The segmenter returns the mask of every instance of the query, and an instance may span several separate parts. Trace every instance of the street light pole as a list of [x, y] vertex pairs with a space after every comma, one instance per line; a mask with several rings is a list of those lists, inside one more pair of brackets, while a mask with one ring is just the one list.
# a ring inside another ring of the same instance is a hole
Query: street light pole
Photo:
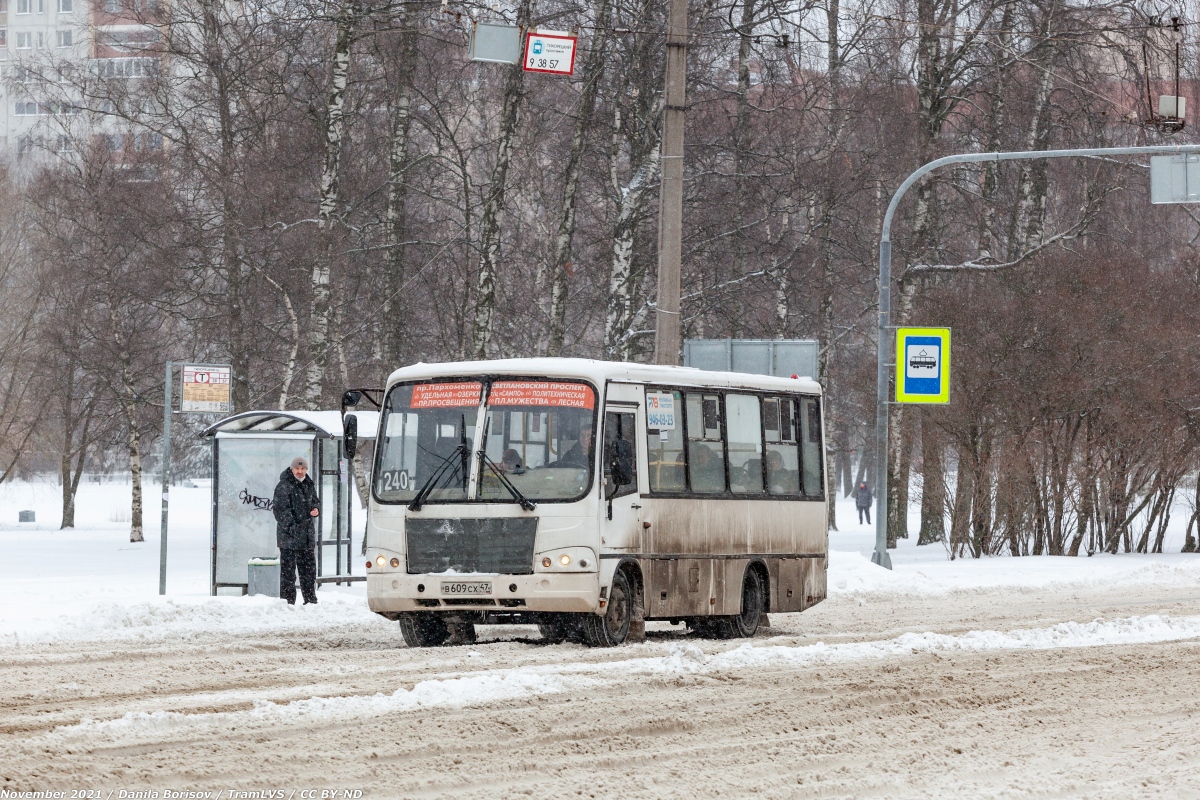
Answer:
[[898, 204], [907, 191], [919, 180], [932, 171], [952, 164], [1082, 157], [1107, 157], [1127, 155], [1200, 155], [1200, 145], [1162, 145], [1156, 146], [975, 153], [951, 155], [928, 162], [909, 175], [893, 195], [883, 218], [879, 250], [877, 353], [876, 459], [876, 546], [871, 561], [891, 570], [891, 560], [887, 550], [888, 434], [888, 397], [889, 381], [887, 357], [891, 325], [890, 303], [891, 285], [891, 225]]
[[681, 347], [680, 292], [682, 249], [683, 163], [687, 36], [687, 0], [670, 0], [664, 99], [664, 119], [661, 149], [661, 167], [658, 260], [658, 297], [656, 309], [655, 363], [678, 366]]

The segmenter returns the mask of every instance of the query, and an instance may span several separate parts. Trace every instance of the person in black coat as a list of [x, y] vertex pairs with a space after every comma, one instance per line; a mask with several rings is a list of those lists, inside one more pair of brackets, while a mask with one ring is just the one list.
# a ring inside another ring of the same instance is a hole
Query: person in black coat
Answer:
[[308, 475], [308, 461], [298, 456], [292, 460], [290, 467], [282, 472], [273, 497], [273, 512], [277, 522], [277, 545], [280, 550], [281, 575], [280, 582], [280, 597], [293, 605], [296, 598], [295, 584], [298, 576], [305, 604], [317, 602], [315, 581], [316, 577], [315, 550], [316, 541], [315, 518], [320, 514], [320, 502], [312, 479]]

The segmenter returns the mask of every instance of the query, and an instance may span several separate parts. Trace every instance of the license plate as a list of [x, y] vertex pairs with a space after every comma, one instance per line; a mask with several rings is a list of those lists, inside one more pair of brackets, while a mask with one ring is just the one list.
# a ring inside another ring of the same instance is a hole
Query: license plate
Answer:
[[441, 591], [443, 595], [475, 596], [492, 594], [492, 583], [489, 581], [443, 581], [441, 584]]

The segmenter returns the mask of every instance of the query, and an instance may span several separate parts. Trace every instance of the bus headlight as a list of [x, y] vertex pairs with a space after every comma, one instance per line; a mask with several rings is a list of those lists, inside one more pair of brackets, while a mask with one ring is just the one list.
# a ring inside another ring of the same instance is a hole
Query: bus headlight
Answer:
[[379, 555], [376, 559], [376, 564], [382, 568], [386, 563], [386, 559], [384, 555]]
[[565, 572], [577, 573], [582, 572], [595, 572], [597, 563], [595, 557], [595, 553], [591, 548], [583, 547], [563, 547], [537, 553], [534, 560], [534, 567], [539, 572], [550, 572], [554, 573]]

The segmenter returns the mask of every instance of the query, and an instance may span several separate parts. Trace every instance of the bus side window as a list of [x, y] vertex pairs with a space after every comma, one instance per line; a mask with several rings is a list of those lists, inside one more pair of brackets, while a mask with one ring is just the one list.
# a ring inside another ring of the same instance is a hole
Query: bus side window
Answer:
[[803, 493], [810, 497], [821, 497], [824, 493], [823, 480], [823, 467], [820, 406], [819, 398], [802, 398], [800, 402], [802, 413], [801, 423], [802, 443], [802, 470]]
[[725, 461], [724, 443], [721, 436], [721, 397], [716, 394], [687, 393], [686, 397], [687, 451], [688, 472], [692, 492], [703, 494], [719, 494], [725, 492]]
[[660, 391], [653, 394], [668, 394], [673, 396], [673, 407], [675, 411], [675, 426], [670, 429], [648, 428], [646, 445], [647, 451], [649, 487], [651, 492], [686, 492], [686, 485], [684, 471], [684, 432], [682, 416], [679, 412], [682, 407], [682, 394], [677, 391], [664, 392]]
[[794, 402], [791, 398], [766, 398], [763, 402], [766, 445], [766, 464], [768, 491], [774, 495], [793, 495], [799, 493], [799, 469], [798, 434], [795, 423]]
[[728, 427], [728, 471], [731, 492], [743, 494], [748, 493], [757, 494], [763, 491], [762, 421], [760, 411], [760, 401], [756, 395], [726, 394], [726, 416]]
[[[603, 469], [605, 488], [604, 497], [619, 497], [637, 492], [636, 419], [635, 412], [606, 412], [604, 428], [604, 450]], [[611, 481], [611, 467], [613, 444], [615, 440], [622, 440], [628, 443], [629, 451], [633, 453], [631, 483], [616, 488]]]

